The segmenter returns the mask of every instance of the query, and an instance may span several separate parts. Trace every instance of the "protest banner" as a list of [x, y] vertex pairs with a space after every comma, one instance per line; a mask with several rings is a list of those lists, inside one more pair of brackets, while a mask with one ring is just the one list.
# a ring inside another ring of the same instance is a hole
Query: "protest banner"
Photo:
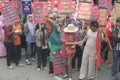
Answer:
[[86, 20], [89, 20], [91, 16], [91, 10], [92, 4], [88, 3], [79, 2], [78, 9], [78, 18]]
[[120, 3], [116, 3], [116, 7], [117, 17], [120, 17]]
[[106, 0], [99, 0], [99, 7], [102, 8], [107, 8], [107, 5], [108, 1]]
[[44, 9], [45, 11], [44, 4], [40, 2], [35, 2], [34, 4], [33, 2], [33, 6], [34, 12], [33, 10], [34, 23], [37, 23], [35, 24], [40, 23], [45, 23], [45, 16], [44, 11], [45, 13]]
[[109, 0], [107, 3], [107, 9], [110, 14], [110, 10], [111, 11], [113, 7], [112, 4], [112, 0]]
[[48, 0], [48, 8], [56, 12], [58, 12], [58, 10], [59, 0]]
[[72, 11], [72, 0], [60, 0], [59, 3], [59, 13], [66, 14], [73, 12]]
[[64, 63], [63, 58], [60, 52], [56, 52], [56, 53], [52, 55], [53, 67], [54, 74], [58, 74], [63, 73], [66, 71]]
[[22, 10], [23, 14], [32, 14], [32, 9], [31, 2], [29, 1], [22, 1]]
[[99, 7], [96, 5], [92, 5], [91, 12], [91, 16], [90, 20], [97, 20], [99, 23], [99, 14], [100, 16]]
[[111, 16], [114, 23], [116, 23], [117, 16], [116, 12], [117, 14], [116, 7], [115, 5], [114, 7], [110, 13]]
[[99, 21], [100, 25], [103, 25], [101, 26], [106, 25], [107, 21], [108, 14], [107, 9], [100, 9], [100, 14], [99, 19], [100, 19]]
[[22, 14], [22, 2], [17, 0], [16, 1], [12, 1], [12, 2], [14, 6], [16, 11], [19, 15]]
[[6, 26], [12, 25], [16, 23], [16, 22], [20, 20], [18, 15], [17, 14], [15, 9], [11, 2], [9, 2], [9, 3], [4, 5], [4, 7], [2, 7], [2, 13], [5, 19]]

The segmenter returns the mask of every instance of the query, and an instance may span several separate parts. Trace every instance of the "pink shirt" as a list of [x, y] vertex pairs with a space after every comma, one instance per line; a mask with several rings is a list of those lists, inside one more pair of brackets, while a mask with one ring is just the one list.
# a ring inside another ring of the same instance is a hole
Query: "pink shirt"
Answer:
[[75, 33], [71, 34], [73, 35], [69, 37], [70, 36], [66, 36], [68, 35], [64, 32], [62, 34], [62, 56], [65, 58], [72, 57], [72, 55], [67, 55], [66, 53], [66, 49], [65, 51], [66, 47], [64, 44], [66, 42], [73, 42], [77, 41], [77, 37]]

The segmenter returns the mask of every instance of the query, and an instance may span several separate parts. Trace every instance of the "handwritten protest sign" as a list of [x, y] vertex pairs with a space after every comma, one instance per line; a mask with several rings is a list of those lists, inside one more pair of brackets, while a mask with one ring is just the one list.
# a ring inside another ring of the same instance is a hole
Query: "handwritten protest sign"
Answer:
[[108, 1], [106, 0], [99, 0], [99, 7], [102, 8], [107, 8], [107, 5]]
[[31, 2], [29, 1], [22, 1], [22, 10], [23, 14], [31, 14], [32, 12]]
[[17, 14], [15, 9], [13, 5], [11, 5], [13, 4], [9, 2], [9, 4], [5, 4], [3, 8], [2, 6], [2, 13], [5, 18], [5, 21], [7, 26], [15, 24], [16, 22], [20, 20], [18, 15]]
[[116, 5], [117, 17], [120, 17], [120, 3], [116, 3]]
[[82, 19], [89, 20], [91, 16], [91, 9], [92, 5], [88, 3], [85, 3], [79, 2], [78, 9], [78, 18]]
[[66, 71], [65, 68], [63, 58], [61, 54], [59, 53], [61, 52], [56, 52], [56, 54], [53, 54], [52, 58], [53, 64], [53, 66], [54, 74], [58, 74], [63, 73]]
[[59, 13], [63, 13], [66, 14], [67, 13], [71, 13], [72, 11], [72, 0], [60, 0], [59, 5]]
[[100, 13], [99, 15], [100, 11], [99, 13], [99, 7], [96, 5], [92, 5], [91, 12], [91, 16], [90, 20], [97, 20], [99, 23], [99, 17]]
[[15, 8], [17, 13], [20, 14], [22, 14], [22, 2], [20, 1], [12, 1], [13, 4]]
[[48, 8], [51, 8], [49, 9], [56, 11], [54, 12], [58, 12], [58, 8], [59, 0], [48, 0]]
[[116, 7], [115, 5], [114, 7], [110, 13], [111, 16], [114, 23], [116, 23], [117, 16], [116, 12], [117, 14]]
[[100, 9], [100, 13], [99, 20], [100, 18], [99, 22], [100, 20], [100, 25], [105, 25], [107, 22], [107, 15], [108, 17], [107, 9]]
[[35, 24], [36, 23], [45, 23], [45, 19], [44, 8], [44, 4], [39, 2], [35, 2], [33, 5], [33, 10], [34, 8], [33, 15]]

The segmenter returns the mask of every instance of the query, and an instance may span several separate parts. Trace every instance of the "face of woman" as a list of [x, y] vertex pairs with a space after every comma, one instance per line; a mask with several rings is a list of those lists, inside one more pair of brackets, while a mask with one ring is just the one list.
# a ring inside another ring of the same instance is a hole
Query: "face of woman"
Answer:
[[33, 21], [33, 17], [31, 16], [28, 18], [31, 23]]
[[91, 26], [91, 30], [94, 32], [98, 31], [97, 30], [97, 27], [95, 27]]

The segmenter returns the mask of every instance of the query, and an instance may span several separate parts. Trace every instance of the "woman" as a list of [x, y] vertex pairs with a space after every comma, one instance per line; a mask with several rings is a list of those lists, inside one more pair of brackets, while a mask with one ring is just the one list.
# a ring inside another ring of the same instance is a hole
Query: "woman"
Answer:
[[[81, 45], [86, 42], [86, 44], [83, 52], [82, 63], [81, 67], [80, 72], [79, 80], [84, 80], [87, 74], [88, 77], [88, 80], [95, 80], [94, 77], [95, 79], [95, 74], [94, 76], [95, 70], [95, 63], [94, 65], [95, 59], [96, 48], [96, 44], [97, 34], [98, 22], [93, 20], [92, 22], [91, 20], [91, 26], [87, 33], [85, 38], [81, 41], [80, 40], [80, 45]], [[88, 72], [88, 76], [87, 73], [87, 71]]]
[[50, 57], [49, 66], [49, 73], [51, 76], [54, 72], [53, 67], [52, 57], [54, 56], [51, 56], [57, 52], [60, 52], [61, 48], [61, 29], [58, 23], [59, 23], [59, 21], [57, 18], [56, 21], [52, 19], [49, 20], [49, 21], [52, 25], [53, 30], [49, 37], [48, 43], [50, 51], [49, 59]]
[[0, 11], [0, 57], [2, 57], [6, 56], [6, 49], [3, 42], [4, 42], [4, 31], [3, 27], [5, 26], [4, 19], [3, 15], [2, 15]]
[[35, 31], [36, 27], [34, 26], [36, 26], [33, 21], [33, 14], [32, 16], [31, 14], [27, 16], [27, 23], [25, 25], [24, 32], [26, 35], [27, 48], [26, 57], [26, 61], [25, 61], [29, 66], [31, 64], [30, 59], [35, 60], [36, 46], [36, 37], [35, 36], [36, 32]]
[[36, 43], [37, 49], [36, 47], [37, 51], [38, 64], [37, 68], [39, 68], [36, 70], [40, 71], [41, 69], [41, 64], [43, 68], [46, 69], [48, 68], [46, 67], [47, 61], [47, 55], [48, 51], [47, 53], [48, 49], [47, 42], [48, 38], [46, 29], [45, 24], [38, 24], [36, 25], [40, 28], [38, 30], [37, 28], [36, 35]]
[[79, 31], [78, 30], [78, 29], [76, 26], [75, 28], [73, 24], [69, 24], [66, 28], [65, 27], [63, 31], [64, 31], [62, 34], [62, 56], [64, 57], [66, 69], [66, 75], [65, 73], [64, 78], [69, 77], [69, 80], [72, 80], [72, 64], [71, 66], [72, 60], [73, 55], [74, 57], [75, 49], [75, 43], [73, 42], [77, 41], [77, 38], [75, 32]]

